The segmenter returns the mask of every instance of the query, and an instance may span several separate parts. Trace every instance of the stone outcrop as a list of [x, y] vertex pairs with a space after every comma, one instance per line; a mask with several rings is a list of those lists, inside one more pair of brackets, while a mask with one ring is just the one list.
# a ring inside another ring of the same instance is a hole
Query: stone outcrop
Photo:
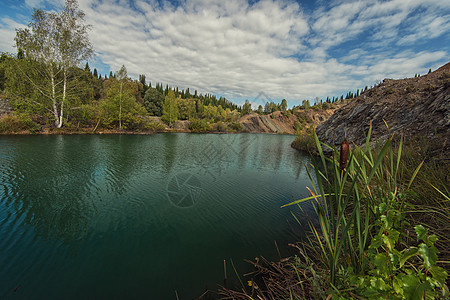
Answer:
[[336, 111], [331, 118], [318, 126], [316, 131], [319, 139], [325, 143], [339, 145], [346, 135], [349, 142], [360, 146], [365, 144], [365, 135], [368, 131], [371, 121], [373, 128], [372, 132], [373, 142], [377, 140], [384, 141], [392, 134], [398, 135], [403, 134], [406, 139], [421, 137], [433, 145], [441, 145], [440, 151], [449, 151], [450, 141], [450, 62], [436, 71], [423, 76], [399, 80], [386, 79], [377, 86], [366, 91], [361, 95]]
[[272, 114], [272, 118], [270, 115], [261, 115], [254, 113], [242, 117], [237, 121], [242, 125], [242, 129], [248, 132], [255, 133], [274, 133], [295, 134], [295, 124], [296, 118], [292, 115], [289, 117], [285, 116], [279, 111]]

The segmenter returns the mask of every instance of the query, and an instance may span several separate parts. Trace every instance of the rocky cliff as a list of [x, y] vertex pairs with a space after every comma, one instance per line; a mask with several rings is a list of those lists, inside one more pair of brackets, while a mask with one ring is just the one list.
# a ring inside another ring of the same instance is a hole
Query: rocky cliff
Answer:
[[371, 122], [373, 127], [372, 140], [386, 140], [391, 133], [398, 135], [403, 134], [406, 139], [410, 139], [419, 137], [425, 139], [431, 145], [440, 145], [439, 151], [450, 152], [450, 62], [439, 69], [424, 76], [399, 80], [384, 79], [382, 83], [366, 91], [361, 95], [336, 111], [331, 118], [318, 126], [316, 131], [320, 140], [326, 143], [339, 145], [343, 140], [346, 132], [348, 142], [363, 146], [365, 142], [365, 134], [368, 130]]
[[295, 124], [298, 120], [304, 129], [312, 125], [316, 126], [329, 118], [334, 113], [334, 109], [321, 110], [307, 109], [305, 110], [299, 110], [289, 116], [283, 115], [280, 110], [269, 115], [261, 115], [254, 113], [241, 117], [238, 121], [242, 126], [243, 130], [253, 133], [273, 133], [294, 134], [296, 133]]
[[291, 115], [290, 117], [284, 116], [280, 112], [276, 112], [271, 115], [261, 115], [254, 113], [241, 117], [238, 121], [242, 126], [243, 130], [254, 133], [281, 133], [294, 134], [295, 130], [294, 128], [296, 117]]

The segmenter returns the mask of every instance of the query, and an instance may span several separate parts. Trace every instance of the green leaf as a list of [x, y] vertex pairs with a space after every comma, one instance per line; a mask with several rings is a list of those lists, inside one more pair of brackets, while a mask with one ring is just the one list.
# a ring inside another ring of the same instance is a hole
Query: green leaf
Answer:
[[422, 240], [426, 243], [426, 235], [428, 231], [429, 230], [425, 229], [422, 225], [416, 225], [414, 228], [417, 235], [417, 241]]
[[390, 227], [389, 222], [389, 220], [387, 216], [386, 215], [382, 215], [381, 214], [380, 219], [384, 226], [383, 228], [388, 228]]
[[392, 251], [393, 250], [395, 246], [395, 242], [390, 236], [382, 235], [382, 238], [384, 243], [387, 247], [390, 250], [388, 251]]
[[[310, 200], [315, 199], [322, 197], [322, 195], [318, 194], [320, 195], [315, 195], [303, 198], [299, 200], [295, 200], [295, 201], [289, 203], [282, 206], [280, 207], [282, 208], [293, 205], [302, 203]], [[325, 194], [324, 196], [329, 196], [329, 194]]]
[[430, 235], [428, 238], [428, 244], [429, 246], [433, 246], [436, 242], [438, 239], [438, 237], [437, 236], [433, 234], [434, 235]]
[[389, 231], [389, 235], [390, 239], [391, 239], [396, 242], [398, 242], [400, 234], [400, 232], [394, 229], [393, 229]]
[[389, 257], [391, 262], [393, 266], [396, 266], [397, 265], [399, 260], [399, 256], [398, 254], [399, 252], [394, 249], [389, 253]]
[[409, 190], [411, 185], [419, 171], [424, 162], [423, 160], [416, 169], [413, 174], [410, 180], [408, 185], [407, 190]]
[[428, 269], [433, 265], [436, 263], [438, 257], [437, 256], [437, 251], [436, 247], [428, 247], [426, 244], [422, 243], [419, 246], [419, 252], [424, 262], [425, 267]]
[[408, 259], [412, 257], [417, 255], [419, 250], [417, 247], [413, 247], [405, 251], [402, 255], [400, 259], [400, 268], [403, 267], [403, 266]]
[[376, 249], [380, 247], [381, 245], [382, 247], [382, 241], [380, 235], [381, 234], [377, 234], [372, 240], [370, 246], [369, 244], [369, 249]]
[[[424, 293], [426, 290], [430, 290], [432, 289], [431, 285], [427, 282], [423, 282], [425, 283], [422, 283], [417, 286], [416, 287], [413, 298], [411, 299], [418, 300], [422, 300], [424, 295]], [[428, 300], [430, 295], [427, 295], [427, 298]], [[432, 299], [434, 298], [432, 297], [431, 297]]]
[[372, 178], [375, 174], [384, 157], [386, 152], [390, 146], [392, 141], [392, 137], [390, 137], [386, 142], [382, 148], [379, 153], [376, 161], [373, 166], [371, 171], [367, 179], [367, 184], [370, 183], [370, 182]]
[[377, 254], [376, 254], [371, 262], [375, 265], [375, 271], [374, 269], [375, 273], [377, 271], [382, 273], [380, 274], [386, 274], [387, 272], [388, 260], [385, 254], [383, 253], [379, 253]]
[[[406, 299], [416, 299], [417, 295], [416, 292], [420, 284], [420, 282], [418, 278], [417, 278], [415, 274], [411, 274], [403, 277], [403, 279], [404, 295]], [[420, 300], [420, 297], [424, 295], [423, 294], [418, 296]]]
[[444, 269], [440, 267], [436, 266], [432, 266], [429, 270], [435, 280], [437, 280], [442, 286], [445, 285], [445, 280], [447, 279], [448, 275], [447, 271]]

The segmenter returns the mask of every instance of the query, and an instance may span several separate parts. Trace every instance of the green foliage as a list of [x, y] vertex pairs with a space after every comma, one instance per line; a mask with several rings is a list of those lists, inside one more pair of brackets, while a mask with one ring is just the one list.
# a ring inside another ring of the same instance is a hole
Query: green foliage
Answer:
[[114, 78], [110, 78], [104, 82], [104, 88], [106, 95], [104, 99], [100, 102], [102, 125], [108, 128], [113, 128], [117, 126], [121, 129], [127, 129], [131, 130], [137, 126], [140, 122], [139, 115], [145, 114], [145, 109], [143, 106], [136, 102], [136, 98], [138, 91], [136, 83], [124, 78], [120, 80]]
[[133, 118], [133, 122], [128, 125], [127, 129], [132, 130], [138, 132], [156, 132], [163, 131], [165, 130], [165, 126], [158, 122], [154, 122], [150, 120], [145, 119], [147, 118], [137, 115]]
[[232, 131], [241, 132], [243, 130], [242, 125], [241, 123], [237, 122], [233, 122], [229, 124], [228, 123], [228, 128]]
[[322, 103], [322, 109], [327, 110], [325, 109], [329, 109], [333, 106], [329, 103], [327, 102], [323, 102], [325, 103]]
[[406, 299], [433, 299], [440, 296], [437, 292], [439, 288], [442, 297], [449, 296], [449, 292], [445, 282], [448, 276], [447, 272], [442, 268], [436, 265], [437, 261], [437, 249], [434, 245], [437, 240], [437, 235], [429, 235], [428, 230], [421, 225], [414, 226], [417, 239], [421, 243], [417, 246], [412, 246], [399, 250], [403, 242], [399, 232], [406, 227], [397, 222], [403, 218], [403, 214], [395, 209], [396, 204], [392, 207], [377, 207], [383, 211], [380, 217], [378, 225], [379, 231], [373, 238], [368, 248], [368, 256], [370, 269], [367, 275], [357, 275], [350, 272], [350, 283], [356, 287], [356, 291], [361, 295], [371, 298]]
[[0, 92], [1, 92], [5, 89], [6, 79], [7, 79], [6, 74], [6, 70], [8, 57], [6, 53], [1, 53], [0, 60]]
[[34, 82], [42, 88], [40, 89], [46, 93], [50, 92], [50, 90], [44, 89], [44, 78], [40, 76], [38, 71], [42, 68], [44, 68], [44, 65], [38, 61], [26, 59], [18, 59], [10, 57], [4, 62], [5, 72], [7, 79], [5, 83], [5, 91], [8, 95], [10, 99], [10, 104], [14, 110], [20, 113], [31, 114], [36, 113], [41, 115], [45, 115], [52, 112], [48, 109], [52, 104], [51, 100], [45, 96], [27, 80], [24, 80], [24, 74], [30, 78], [34, 78]]
[[195, 101], [192, 99], [185, 99], [179, 98], [177, 99], [178, 113], [178, 119], [183, 120], [189, 120], [195, 118], [196, 118], [197, 114], [196, 113], [196, 108]]
[[203, 107], [203, 114], [202, 114], [204, 118], [211, 122], [214, 122], [215, 118], [217, 118], [218, 114], [218, 108], [215, 106], [209, 105], [207, 105]]
[[220, 121], [216, 123], [214, 127], [216, 131], [221, 132], [227, 132], [227, 128], [228, 129], [226, 124], [221, 121]]
[[304, 100], [303, 99], [301, 108], [306, 109], [311, 107], [309, 100]]
[[[432, 299], [440, 295], [448, 295], [448, 288], [444, 285], [448, 273], [437, 265], [437, 249], [435, 245], [437, 238], [420, 225], [414, 227], [419, 244], [409, 238], [407, 234], [411, 226], [405, 219], [405, 212], [410, 206], [407, 200], [411, 193], [410, 188], [422, 164], [416, 168], [407, 184], [398, 183], [403, 143], [400, 138], [397, 152], [393, 152], [392, 137], [374, 152], [370, 147], [371, 126], [366, 139], [366, 149], [356, 148], [350, 154], [345, 168], [341, 170], [338, 151], [331, 147], [320, 143], [316, 135], [313, 136], [319, 153], [319, 161], [314, 164], [314, 171], [317, 184], [314, 183], [312, 173], [307, 169], [313, 185], [311, 196], [288, 204], [292, 205], [313, 199], [318, 219], [318, 225], [310, 223], [315, 242], [311, 239], [312, 245], [323, 266], [328, 272], [327, 284], [334, 289], [327, 291], [336, 296], [348, 298], [358, 295], [372, 299]], [[327, 158], [324, 154], [323, 147], [333, 150], [333, 157]]]
[[189, 129], [193, 132], [206, 132], [211, 130], [211, 129], [206, 119], [194, 119], [190, 121], [189, 125]]
[[299, 121], [297, 120], [296, 120], [294, 125], [294, 129], [297, 136], [300, 135], [300, 131], [302, 128], [302, 127]]
[[93, 103], [91, 104], [84, 104], [77, 108], [72, 110], [71, 119], [73, 123], [77, 124], [77, 127], [84, 126], [90, 126], [94, 125], [96, 119], [97, 121], [100, 116], [100, 110], [99, 106]]
[[163, 111], [162, 120], [166, 122], [171, 126], [178, 118], [178, 105], [177, 100], [175, 97], [174, 91], [170, 89], [165, 99], [163, 107]]
[[259, 115], [263, 115], [264, 113], [264, 111], [262, 105], [259, 105], [257, 111], [256, 111]]
[[286, 99], [283, 99], [280, 105], [280, 108], [283, 113], [286, 113], [287, 106], [287, 102]]
[[162, 116], [163, 109], [162, 109], [164, 101], [164, 97], [162, 93], [157, 90], [156, 88], [151, 88], [151, 87], [145, 92], [144, 101], [144, 106], [149, 113], [154, 116]]
[[35, 10], [28, 28], [16, 30], [16, 35], [15, 39], [17, 48], [23, 50], [25, 54], [23, 59], [21, 54], [18, 60], [27, 60], [29, 64], [13, 69], [19, 79], [28, 83], [35, 94], [40, 94], [39, 98], [24, 94], [23, 89], [15, 89], [11, 90], [17, 97], [26, 98], [38, 103], [51, 112], [54, 118], [54, 124], [58, 129], [62, 126], [67, 108], [71, 102], [71, 94], [73, 94], [74, 78], [71, 74], [71, 69], [78, 67], [81, 62], [90, 58], [94, 53], [88, 37], [89, 26], [84, 24], [84, 13], [80, 10], [76, 0], [66, 0], [64, 8], [60, 13], [48, 12], [41, 10]]
[[252, 111], [251, 105], [249, 101], [247, 100], [245, 100], [245, 102], [242, 107], [241, 115], [244, 116], [242, 115], [250, 114]]
[[27, 131], [31, 133], [35, 133], [40, 129], [39, 125], [34, 122], [28, 117], [24, 115], [5, 115], [0, 118], [0, 133], [3, 134], [22, 132]]
[[300, 131], [302, 127], [298, 121], [295, 123], [296, 130], [300, 133], [292, 143], [291, 146], [296, 149], [298, 150], [312, 152], [310, 153], [315, 153], [316, 151], [316, 144], [314, 138], [314, 126], [312, 125], [308, 128], [307, 126], [306, 132], [302, 134]]
[[270, 114], [276, 111], [281, 110], [280, 107], [280, 105], [278, 105], [275, 103], [271, 101], [272, 102], [266, 102], [265, 106], [264, 107], [264, 113], [266, 114]]

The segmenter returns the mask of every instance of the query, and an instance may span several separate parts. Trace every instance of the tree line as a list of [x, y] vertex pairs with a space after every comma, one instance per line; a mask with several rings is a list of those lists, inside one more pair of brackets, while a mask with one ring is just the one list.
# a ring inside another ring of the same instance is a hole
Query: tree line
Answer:
[[[221, 122], [234, 123], [243, 115], [255, 112], [259, 114], [271, 114], [276, 111], [282, 111], [283, 115], [290, 115], [296, 109], [308, 108], [312, 105], [305, 99], [302, 105], [289, 110], [285, 98], [279, 103], [270, 101], [254, 110], [247, 99], [241, 107], [224, 98], [209, 94], [199, 94], [196, 90], [173, 88], [158, 82], [153, 88], [151, 82], [147, 83], [145, 75], [139, 75], [139, 80], [134, 80], [129, 77], [125, 66], [108, 76], [99, 75], [97, 69], [91, 70], [87, 61], [92, 58], [94, 51], [88, 37], [90, 26], [84, 23], [84, 13], [80, 10], [76, 0], [67, 0], [63, 9], [60, 13], [35, 10], [28, 28], [16, 30], [15, 40], [18, 51], [16, 55], [2, 53], [0, 59], [0, 89], [7, 98], [18, 116], [48, 126], [74, 128], [87, 127], [126, 130], [142, 130], [153, 129], [158, 125], [146, 116], [158, 116], [171, 127], [176, 120], [190, 120], [194, 127], [207, 128], [207, 124]], [[327, 99], [327, 104], [335, 101], [334, 96], [332, 100]], [[79, 66], [86, 61], [84, 68]]]

